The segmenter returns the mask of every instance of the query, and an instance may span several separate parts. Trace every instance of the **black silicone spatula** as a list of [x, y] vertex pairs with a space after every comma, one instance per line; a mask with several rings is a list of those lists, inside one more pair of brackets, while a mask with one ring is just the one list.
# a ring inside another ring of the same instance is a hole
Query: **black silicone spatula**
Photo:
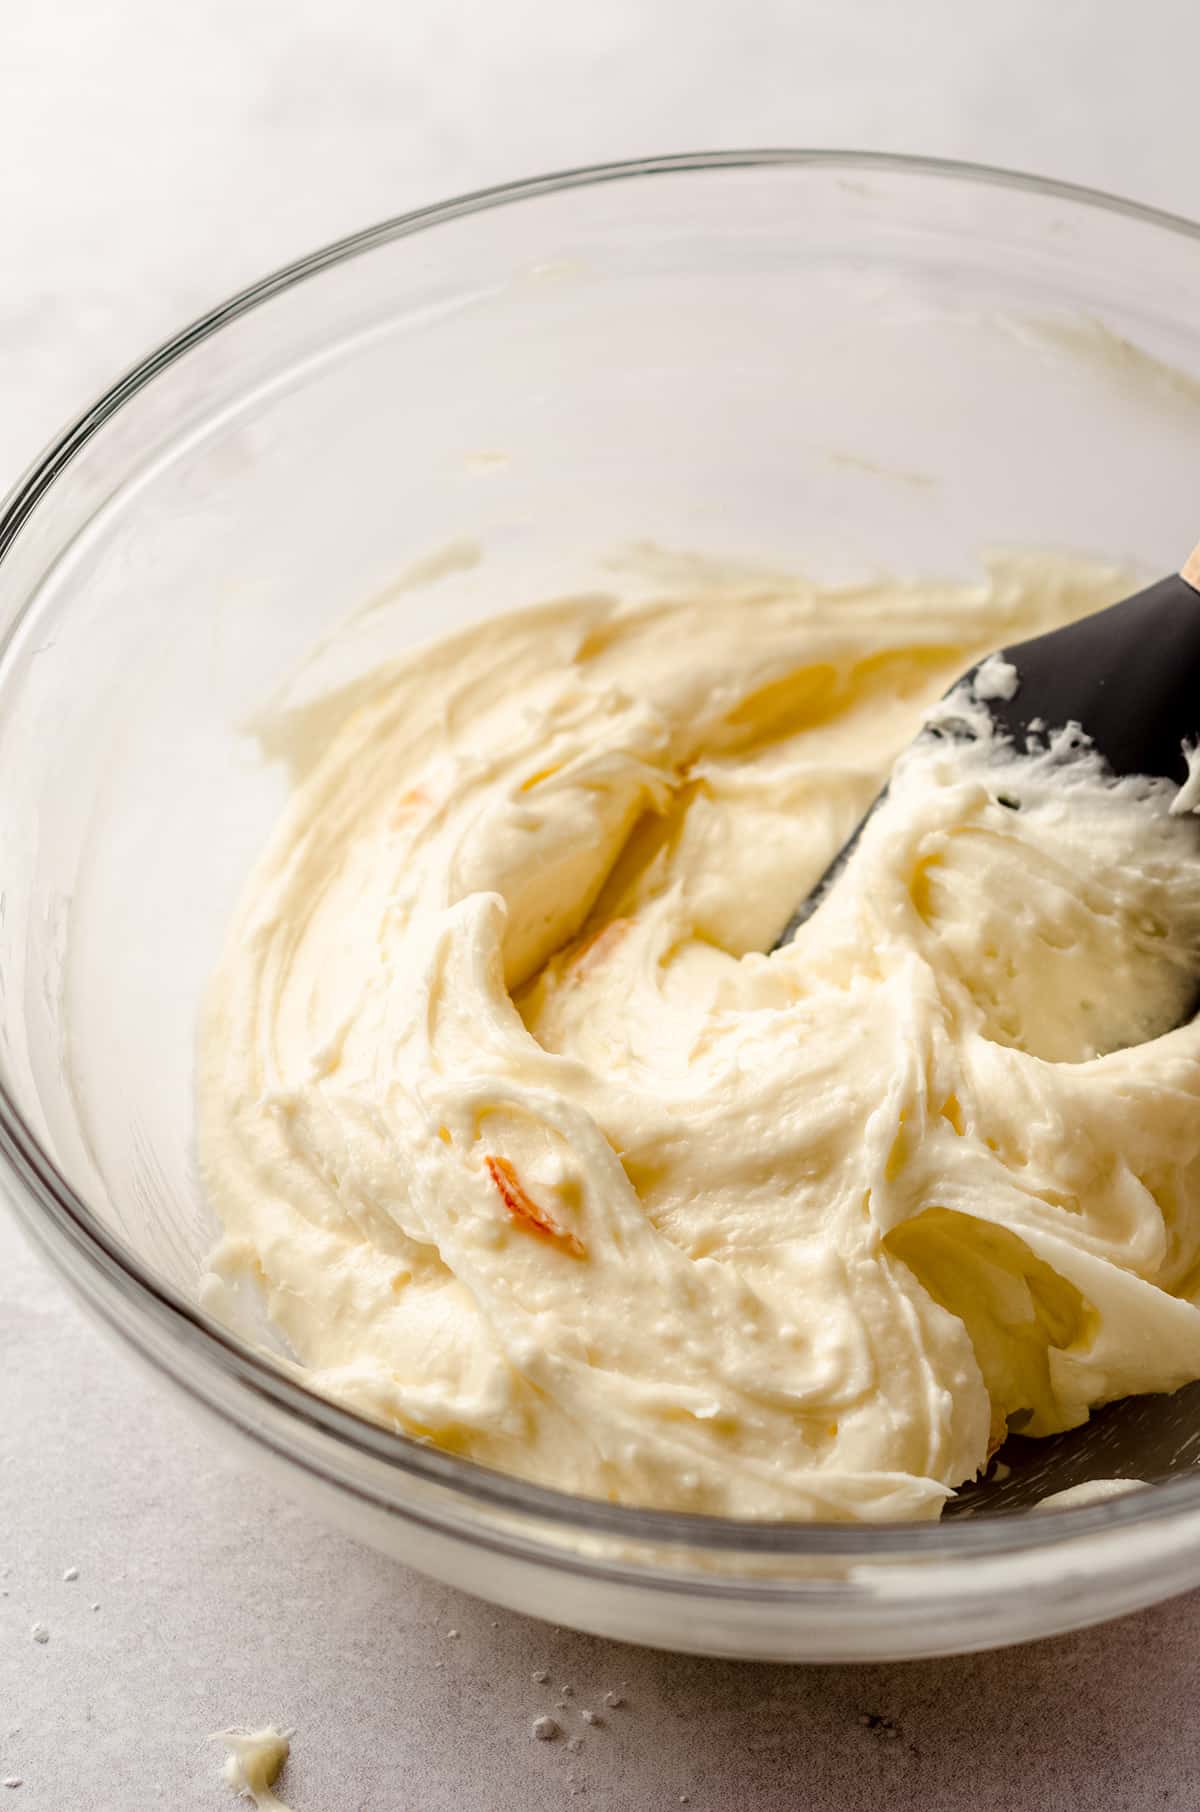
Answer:
[[[1056, 630], [999, 651], [1016, 669], [1019, 683], [1013, 697], [981, 700], [995, 723], [1022, 750], [1032, 727], [1051, 730], [1077, 722], [1116, 776], [1139, 774], [1182, 782], [1188, 774], [1183, 745], [1200, 739], [1200, 546], [1180, 570], [1130, 598]], [[814, 911], [843, 867], [861, 832], [861, 822], [788, 924], [774, 947], [785, 945]], [[962, 677], [970, 681], [978, 665]]]

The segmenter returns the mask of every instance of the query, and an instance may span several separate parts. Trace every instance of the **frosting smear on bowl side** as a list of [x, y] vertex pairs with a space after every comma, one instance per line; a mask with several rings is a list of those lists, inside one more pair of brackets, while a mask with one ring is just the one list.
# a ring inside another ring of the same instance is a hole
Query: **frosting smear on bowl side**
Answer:
[[[1095, 1404], [1200, 1377], [1200, 1025], [1190, 1020], [1200, 968], [1200, 823], [1167, 782], [1112, 781], [1076, 734], [1051, 726], [1043, 750], [1019, 756], [996, 741], [969, 692], [936, 702], [974, 659], [1122, 596], [1129, 577], [1076, 563], [1009, 556], [976, 585], [903, 583], [827, 591], [799, 582], [685, 584], [638, 604], [579, 598], [494, 618], [386, 667], [307, 772], [251, 879], [207, 999], [201, 1035], [200, 1150], [206, 1189], [225, 1229], [204, 1292], [217, 1313], [249, 1277], [314, 1389], [378, 1421], [525, 1478], [608, 1500], [751, 1518], [932, 1518], [1014, 1424], [1035, 1435], [1079, 1424]], [[889, 777], [890, 784], [841, 877], [790, 946], [764, 954]], [[928, 714], [957, 719], [958, 734], [911, 740]], [[984, 687], [1020, 680], [992, 666]]]

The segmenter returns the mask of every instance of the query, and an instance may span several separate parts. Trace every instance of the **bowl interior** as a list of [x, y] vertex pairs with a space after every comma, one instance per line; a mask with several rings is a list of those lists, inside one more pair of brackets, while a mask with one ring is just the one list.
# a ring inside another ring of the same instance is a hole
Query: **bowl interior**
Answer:
[[[197, 1004], [244, 876], [285, 800], [307, 733], [336, 722], [360, 677], [381, 659], [469, 620], [569, 590], [642, 591], [687, 584], [687, 555], [842, 579], [884, 572], [970, 576], [991, 546], [1056, 547], [1166, 571], [1195, 541], [1200, 438], [1200, 243], [1187, 232], [1051, 191], [933, 170], [835, 160], [669, 171], [530, 192], [504, 206], [449, 211], [422, 231], [382, 232], [232, 317], [129, 388], [35, 504], [0, 565], [0, 1082], [54, 1163], [102, 1222], [160, 1278], [190, 1297], [214, 1229], [193, 1170], [193, 1059]], [[1091, 1475], [1159, 1476], [1193, 1464], [1200, 1432], [1195, 1393], [1116, 1407], [1057, 1443], [1012, 1443], [1012, 1479], [959, 1507], [987, 1515]]]

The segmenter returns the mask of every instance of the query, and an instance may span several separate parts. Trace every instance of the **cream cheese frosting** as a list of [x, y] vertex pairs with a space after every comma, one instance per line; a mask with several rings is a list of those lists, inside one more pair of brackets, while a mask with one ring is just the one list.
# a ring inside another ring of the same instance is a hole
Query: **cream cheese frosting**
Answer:
[[[251, 879], [206, 1002], [200, 1045], [200, 1158], [223, 1230], [204, 1295], [219, 1314], [249, 1278], [312, 1388], [382, 1423], [530, 1480], [615, 1501], [750, 1518], [928, 1518], [983, 1465], [1008, 1424], [1044, 1434], [1080, 1423], [1099, 1402], [1200, 1377], [1200, 1026], [1190, 1018], [1200, 957], [1200, 825], [1168, 783], [1114, 782], [1069, 730], [1020, 757], [997, 743], [975, 698], [936, 705], [954, 678], [985, 653], [1096, 608], [1132, 588], [1122, 575], [1077, 563], [1010, 557], [975, 584], [899, 583], [825, 591], [799, 582], [685, 584], [641, 602], [579, 598], [493, 618], [382, 669], [306, 773]], [[890, 785], [837, 884], [788, 947], [765, 953], [889, 777]], [[912, 737], [939, 708], [973, 724], [976, 739]], [[979, 696], [1010, 696], [1020, 673], [1002, 661], [986, 667]]]
[[284, 1802], [271, 1790], [290, 1754], [290, 1740], [294, 1733], [271, 1725], [256, 1730], [232, 1729], [216, 1733], [214, 1738], [225, 1744], [227, 1753], [222, 1773], [226, 1782], [239, 1795], [251, 1799], [260, 1812], [289, 1812]]

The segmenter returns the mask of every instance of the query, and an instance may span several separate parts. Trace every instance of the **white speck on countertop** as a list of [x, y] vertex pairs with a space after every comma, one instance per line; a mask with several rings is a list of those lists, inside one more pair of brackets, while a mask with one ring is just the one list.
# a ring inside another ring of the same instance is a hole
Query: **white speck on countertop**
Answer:
[[30, 1635], [35, 1642], [43, 1645], [48, 1643], [50, 1635], [48, 1627], [40, 1622], [35, 1622], [31, 1628]]
[[447, 1632], [447, 1639], [455, 1639], [459, 1638], [460, 1633], [457, 1628], [450, 1628]]
[[625, 1700], [622, 1694], [616, 1691], [609, 1691], [604, 1696], [604, 1702], [605, 1706], [611, 1709], [620, 1708], [625, 1704]]
[[570, 1684], [563, 1684], [560, 1689], [561, 1697], [568, 1698], [573, 1697], [574, 1689]]
[[589, 1725], [596, 1726], [601, 1725], [603, 1721], [595, 1711], [588, 1709], [584, 1709], [581, 1713], [582, 1720]]
[[561, 1733], [561, 1727], [554, 1718], [547, 1716], [542, 1716], [534, 1720], [531, 1728], [532, 1734], [539, 1741], [547, 1742], [555, 1740]]
[[64, 1582], [73, 1582], [79, 1580], [79, 1567], [71, 1566], [64, 1571], [63, 1576]]
[[546, 1684], [549, 1679], [549, 1672], [545, 1669], [539, 1669], [533, 1672], [532, 1677], [533, 1682], [537, 1684]]

